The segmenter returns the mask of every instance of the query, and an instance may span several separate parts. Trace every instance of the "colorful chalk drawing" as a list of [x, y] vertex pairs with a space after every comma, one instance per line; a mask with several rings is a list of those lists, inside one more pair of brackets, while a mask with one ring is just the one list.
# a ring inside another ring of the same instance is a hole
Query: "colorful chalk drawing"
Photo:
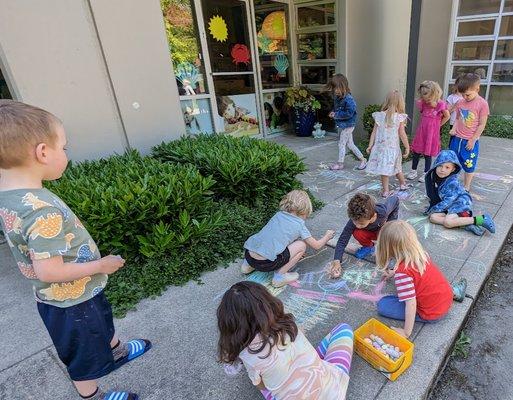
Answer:
[[428, 216], [420, 216], [416, 217], [408, 218], [407, 221], [408, 222], [412, 225], [419, 235], [421, 237], [425, 239], [427, 239], [429, 236], [433, 228]]
[[[298, 281], [288, 286], [277, 288], [273, 287], [271, 283], [273, 274], [256, 271], [247, 276], [246, 280], [262, 284], [275, 296], [279, 297], [283, 302], [286, 311], [293, 313], [298, 324], [307, 331], [319, 323], [327, 321], [331, 315], [350, 301], [359, 301], [372, 310], [375, 310], [375, 303], [382, 297], [385, 284], [374, 264], [363, 260], [358, 260], [347, 255], [344, 264], [344, 272], [341, 278], [336, 280], [330, 279], [326, 272], [326, 265], [319, 270], [301, 273]], [[225, 291], [214, 296], [214, 300], [219, 300]]]

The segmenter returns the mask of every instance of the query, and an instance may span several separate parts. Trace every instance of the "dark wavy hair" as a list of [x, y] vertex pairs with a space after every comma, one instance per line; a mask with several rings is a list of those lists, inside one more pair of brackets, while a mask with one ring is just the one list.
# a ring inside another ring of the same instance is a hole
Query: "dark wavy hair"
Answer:
[[358, 221], [362, 219], [371, 219], [376, 211], [376, 204], [374, 198], [364, 193], [358, 192], [351, 198], [348, 204], [347, 214], [350, 219], [354, 221]]
[[256, 335], [260, 334], [262, 341], [258, 348], [249, 348], [248, 351], [253, 354], [260, 353], [267, 345], [271, 346], [269, 352], [264, 358], [268, 357], [273, 346], [277, 344], [285, 345], [286, 336], [293, 342], [297, 336], [298, 330], [293, 315], [284, 311], [283, 303], [260, 284], [248, 281], [244, 281], [235, 284], [225, 293], [217, 310], [218, 327], [220, 334], [218, 345], [218, 360], [225, 363], [232, 363], [236, 360], [243, 349], [249, 346]]
[[351, 93], [349, 86], [348, 80], [345, 75], [338, 73], [339, 74], [334, 74], [328, 82], [324, 87], [325, 91], [333, 92], [334, 93], [337, 89], [340, 93], [340, 97], [345, 97], [346, 95]]

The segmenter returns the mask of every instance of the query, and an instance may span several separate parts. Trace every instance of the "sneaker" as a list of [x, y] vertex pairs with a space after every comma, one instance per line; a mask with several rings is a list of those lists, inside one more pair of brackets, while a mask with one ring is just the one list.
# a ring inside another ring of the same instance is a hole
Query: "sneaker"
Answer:
[[491, 233], [495, 233], [495, 224], [492, 218], [489, 214], [484, 214], [483, 216], [483, 220], [482, 227], [486, 229]]
[[299, 274], [296, 272], [288, 272], [284, 274], [281, 274], [277, 272], [275, 272], [272, 281], [272, 285], [275, 287], [281, 287], [293, 282], [297, 281], [299, 278]]
[[249, 265], [245, 259], [244, 259], [241, 264], [241, 266], [240, 268], [242, 273], [244, 274], [248, 274], [254, 271], [254, 268]]
[[329, 168], [330, 170], [339, 171], [337, 170], [342, 170], [344, 167], [343, 163], [338, 163], [339, 162], [332, 164]]
[[418, 179], [418, 182], [425, 182], [425, 179], [426, 173], [424, 173], [420, 175]]
[[363, 259], [369, 256], [370, 256], [374, 255], [375, 251], [375, 246], [371, 246], [367, 247], [362, 247], [358, 249], [355, 253], [355, 257], [361, 259]]
[[452, 286], [453, 294], [453, 300], [457, 301], [458, 302], [462, 302], [465, 298], [467, 285], [467, 281], [465, 278], [461, 278], [457, 283], [450, 285]]
[[472, 224], [473, 225], [468, 225], [463, 228], [465, 230], [471, 232], [476, 235], [478, 236], [482, 236], [484, 233], [484, 229], [476, 225]]
[[416, 179], [418, 175], [417, 172], [417, 170], [411, 170], [406, 176], [407, 179], [412, 180]]
[[360, 161], [360, 164], [354, 169], [359, 170], [364, 170], [366, 168], [367, 164], [367, 160], [365, 159], [363, 159], [364, 160]]

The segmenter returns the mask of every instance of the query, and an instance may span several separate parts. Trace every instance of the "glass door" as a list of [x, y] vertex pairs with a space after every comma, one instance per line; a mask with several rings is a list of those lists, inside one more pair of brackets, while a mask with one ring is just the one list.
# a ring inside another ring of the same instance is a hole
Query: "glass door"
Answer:
[[258, 67], [260, 75], [262, 114], [266, 134], [272, 134], [287, 131], [289, 127], [289, 115], [285, 103], [285, 89], [293, 85], [293, 81], [289, 21], [289, 10], [287, 1], [267, 0], [253, 0], [254, 9], [255, 33], [258, 45]]
[[217, 111], [214, 117], [216, 131], [229, 133], [235, 136], [255, 135], [259, 133], [259, 110], [256, 92], [256, 82], [253, 39], [249, 32], [249, 9], [247, 1], [235, 0], [202, 0], [201, 4], [207, 44], [210, 62], [210, 72], [216, 97]]

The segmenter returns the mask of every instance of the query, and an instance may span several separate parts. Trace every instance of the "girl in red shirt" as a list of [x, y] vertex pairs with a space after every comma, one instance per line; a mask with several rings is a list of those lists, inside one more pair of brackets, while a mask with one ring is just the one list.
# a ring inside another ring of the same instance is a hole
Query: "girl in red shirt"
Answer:
[[[452, 304], [453, 296], [459, 300], [463, 300], [466, 287], [466, 280], [460, 281], [453, 289], [445, 277], [422, 247], [412, 226], [404, 220], [388, 221], [382, 228], [378, 238], [376, 250], [376, 261], [378, 268], [383, 270], [386, 277], [393, 277], [397, 291], [397, 296], [385, 296], [377, 303], [378, 313], [382, 316], [393, 319], [405, 321], [404, 328], [391, 327], [405, 337], [410, 337], [415, 322], [434, 322], [443, 318], [448, 312]], [[453, 290], [458, 291], [453, 295]]]

